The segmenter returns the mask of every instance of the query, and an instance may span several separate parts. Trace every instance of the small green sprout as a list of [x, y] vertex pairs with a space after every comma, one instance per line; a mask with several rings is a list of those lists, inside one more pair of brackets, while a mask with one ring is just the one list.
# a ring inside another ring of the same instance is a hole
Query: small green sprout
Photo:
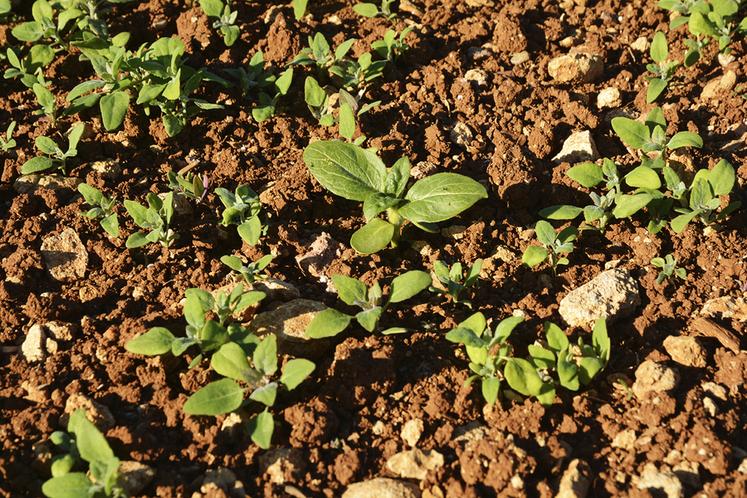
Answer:
[[663, 257], [656, 257], [651, 259], [651, 264], [655, 267], [661, 269], [656, 280], [657, 285], [665, 281], [672, 280], [676, 278], [683, 280], [687, 278], [687, 273], [685, 269], [677, 266], [677, 260], [672, 254], [668, 254]]
[[546, 261], [550, 263], [554, 272], [560, 265], [568, 265], [569, 261], [566, 256], [575, 250], [574, 242], [578, 235], [578, 231], [575, 227], [571, 226], [557, 232], [549, 222], [541, 220], [535, 224], [535, 229], [537, 240], [543, 245], [539, 246], [532, 245], [527, 247], [522, 257], [522, 262], [532, 268]]
[[256, 282], [267, 278], [267, 274], [263, 271], [275, 257], [271, 254], [262, 256], [258, 261], [245, 264], [238, 256], [230, 255], [224, 255], [219, 259], [228, 267], [239, 274], [246, 283], [251, 286]]
[[471, 309], [471, 302], [461, 299], [461, 295], [472, 287], [478, 280], [483, 263], [483, 259], [477, 259], [468, 270], [466, 275], [464, 274], [461, 262], [454, 263], [450, 268], [443, 262], [438, 260], [434, 263], [433, 272], [440, 285], [436, 286], [430, 286], [432, 291], [449, 296], [452, 302], [457, 303], [462, 303]]
[[650, 49], [650, 55], [654, 62], [647, 65], [647, 70], [653, 74], [649, 79], [646, 99], [647, 103], [652, 103], [661, 95], [674, 75], [674, 74], [680, 62], [668, 60], [669, 52], [666, 36], [661, 32], [657, 31], [654, 36]]
[[183, 174], [173, 171], [168, 171], [167, 176], [170, 189], [176, 194], [182, 195], [193, 200], [198, 204], [203, 201], [207, 193], [210, 183], [208, 176], [205, 174], [201, 177], [198, 175], [189, 173]]
[[240, 34], [240, 28], [235, 25], [239, 11], [232, 11], [230, 7], [230, 0], [226, 0], [225, 5], [222, 0], [199, 0], [200, 6], [207, 16], [214, 20], [212, 27], [218, 30], [223, 36], [224, 44], [229, 47], [235, 43]]
[[136, 225], [145, 230], [136, 232], [130, 235], [125, 244], [127, 248], [138, 248], [150, 243], [158, 242], [164, 247], [170, 247], [177, 238], [177, 234], [169, 227], [174, 211], [174, 192], [169, 192], [162, 198], [152, 192], [147, 195], [147, 207], [131, 200], [125, 200], [124, 205], [128, 213], [132, 218]]
[[[332, 281], [340, 299], [347, 305], [357, 307], [362, 310], [353, 316], [349, 314], [330, 308], [316, 314], [306, 330], [306, 336], [313, 338], [324, 338], [334, 336], [344, 331], [354, 318], [362, 328], [371, 333], [377, 330], [379, 322], [385, 310], [392, 304], [402, 302], [411, 298], [427, 288], [432, 281], [430, 275], [424, 271], [413, 270], [400, 275], [392, 280], [388, 294], [385, 300], [381, 286], [376, 280], [369, 288], [360, 280], [342, 275], [333, 275]], [[381, 332], [385, 335], [407, 332], [403, 327], [392, 327]]]
[[230, 75], [236, 79], [242, 94], [246, 96], [256, 92], [258, 101], [252, 110], [252, 116], [257, 122], [261, 122], [275, 115], [277, 106], [280, 98], [288, 93], [293, 80], [294, 70], [291, 66], [277, 76], [272, 72], [266, 69], [263, 52], [258, 50], [252, 57], [246, 69], [242, 67], [225, 70]]
[[78, 187], [78, 191], [83, 197], [86, 202], [92, 207], [82, 215], [91, 219], [99, 219], [101, 227], [108, 233], [115, 238], [119, 236], [119, 223], [117, 215], [115, 211], [116, 204], [116, 200], [105, 195], [98, 189], [85, 183], [81, 183]]
[[35, 95], [40, 108], [39, 110], [35, 111], [35, 114], [40, 114], [45, 115], [50, 118], [53, 122], [56, 118], [57, 109], [56, 100], [54, 94], [49, 90], [48, 85], [40, 76], [39, 81], [33, 84], [32, 89]]
[[11, 67], [5, 70], [4, 75], [4, 79], [20, 79], [21, 83], [29, 89], [33, 89], [34, 85], [42, 83], [44, 81], [42, 73], [42, 69], [50, 64], [54, 58], [56, 52], [46, 45], [34, 45], [29, 51], [27, 55], [22, 57], [14, 51], [12, 47], [8, 47], [6, 51], [6, 57]]
[[387, 61], [394, 62], [410, 48], [405, 41], [408, 34], [412, 31], [413, 27], [407, 27], [398, 33], [392, 29], [387, 30], [383, 38], [372, 43], [371, 47], [379, 57]]
[[393, 9], [394, 0], [382, 0], [378, 6], [374, 3], [359, 3], [353, 6], [353, 10], [358, 14], [362, 16], [371, 18], [376, 17], [383, 17], [391, 21], [397, 18], [397, 14]]
[[35, 139], [35, 146], [38, 151], [45, 155], [34, 157], [26, 161], [21, 167], [21, 174], [30, 174], [48, 170], [55, 167], [65, 174], [67, 159], [77, 156], [77, 147], [85, 129], [85, 123], [79, 122], [72, 126], [68, 135], [68, 147], [65, 152], [59, 147], [55, 141], [45, 136], [40, 136]]
[[294, 16], [296, 20], [300, 20], [306, 15], [308, 0], [292, 0], [291, 3], [294, 12]]
[[0, 135], [0, 148], [3, 152], [7, 152], [11, 150], [16, 147], [17, 143], [13, 136], [14, 131], [18, 123], [14, 120], [8, 126], [5, 132], [4, 136]]
[[262, 235], [266, 230], [261, 221], [259, 215], [261, 208], [259, 197], [248, 185], [239, 185], [233, 193], [224, 188], [216, 188], [215, 192], [219, 197], [224, 206], [221, 225], [226, 226], [237, 225], [237, 232], [244, 241], [251, 245], [256, 245]]

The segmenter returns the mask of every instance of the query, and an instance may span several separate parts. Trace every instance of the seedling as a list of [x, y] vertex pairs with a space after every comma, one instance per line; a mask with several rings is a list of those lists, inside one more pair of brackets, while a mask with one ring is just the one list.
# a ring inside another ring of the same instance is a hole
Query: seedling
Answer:
[[174, 213], [173, 192], [169, 192], [162, 198], [152, 192], [147, 195], [147, 207], [131, 200], [125, 200], [124, 205], [128, 213], [132, 218], [136, 225], [145, 230], [136, 232], [130, 235], [125, 244], [127, 248], [138, 248], [150, 243], [159, 243], [164, 247], [169, 247], [176, 241], [177, 235], [169, 226]]
[[[438, 173], [417, 181], [408, 189], [410, 174], [410, 161], [404, 156], [391, 167], [387, 168], [378, 156], [371, 150], [364, 149], [356, 145], [339, 141], [319, 141], [309, 145], [304, 152], [304, 160], [312, 175], [321, 185], [334, 194], [349, 200], [362, 202], [366, 224], [354, 233], [350, 242], [352, 247], [362, 254], [371, 254], [383, 249], [388, 245], [397, 246], [403, 226], [407, 220], [425, 231], [434, 232], [437, 223], [452, 218], [487, 196], [485, 188], [475, 180], [455, 173]], [[378, 217], [386, 212], [387, 220]]]
[[687, 276], [687, 273], [685, 269], [677, 266], [677, 260], [672, 254], [668, 254], [663, 257], [656, 257], [651, 260], [651, 264], [655, 267], [661, 269], [657, 277], [656, 282], [658, 284], [677, 278], [685, 280]]
[[54, 168], [58, 168], [64, 174], [66, 170], [66, 163], [67, 159], [77, 156], [77, 146], [85, 129], [85, 123], [79, 122], [72, 126], [68, 135], [68, 149], [64, 151], [59, 147], [55, 141], [45, 136], [40, 136], [35, 139], [35, 148], [44, 155], [31, 158], [22, 165], [21, 170], [21, 174], [30, 174], [48, 170]]
[[0, 16], [4, 16], [10, 13], [12, 9], [12, 5], [10, 0], [0, 0]]
[[555, 272], [558, 266], [566, 265], [570, 262], [566, 256], [575, 249], [574, 242], [579, 234], [575, 227], [571, 226], [557, 232], [550, 223], [540, 219], [535, 225], [535, 229], [537, 240], [543, 245], [539, 246], [532, 245], [528, 246], [523, 255], [522, 262], [532, 268], [533, 268], [547, 260], [550, 264]]
[[4, 137], [0, 134], [0, 148], [3, 152], [7, 152], [11, 150], [16, 147], [16, 140], [12, 137], [17, 124], [14, 119], [8, 126], [5, 132]]
[[371, 47], [376, 53], [381, 58], [391, 62], [394, 62], [411, 47], [405, 43], [406, 36], [412, 31], [413, 27], [407, 27], [398, 33], [392, 29], [388, 29], [382, 39], [372, 43]]
[[[305, 100], [311, 113], [322, 126], [332, 126], [337, 123], [339, 127], [339, 134], [348, 141], [353, 141], [353, 137], [357, 128], [357, 118], [361, 116], [381, 103], [377, 101], [360, 106], [359, 99], [343, 89], [336, 90], [331, 87], [322, 88], [314, 77], [307, 75], [304, 87]], [[358, 146], [365, 140], [365, 136], [361, 136], [353, 142]], [[338, 104], [337, 117], [335, 113], [334, 101]]]
[[654, 62], [653, 64], [647, 64], [648, 71], [652, 73], [654, 77], [649, 77], [646, 101], [650, 103], [654, 102], [663, 92], [672, 78], [680, 62], [668, 60], [669, 52], [666, 36], [661, 32], [657, 31], [654, 36], [650, 49], [650, 55]]
[[4, 75], [4, 79], [12, 79], [19, 78], [22, 84], [31, 90], [35, 84], [43, 82], [42, 69], [51, 63], [54, 58], [55, 52], [48, 45], [34, 45], [26, 56], [22, 57], [14, 51], [12, 47], [8, 47], [6, 51], [6, 57], [11, 67], [5, 70]]
[[100, 220], [101, 227], [108, 233], [115, 238], [119, 236], [119, 223], [117, 215], [115, 211], [116, 201], [114, 198], [110, 198], [104, 195], [100, 190], [85, 183], [81, 183], [78, 187], [78, 190], [81, 194], [86, 202], [92, 207], [82, 215], [88, 218]]
[[441, 285], [429, 287], [432, 291], [449, 296], [452, 302], [457, 303], [462, 303], [471, 309], [471, 302], [461, 299], [461, 295], [472, 287], [478, 280], [483, 263], [483, 259], [477, 259], [464, 275], [461, 262], [454, 263], [450, 268], [443, 262], [438, 260], [434, 263], [433, 270], [433, 274]]
[[225, 208], [222, 215], [222, 226], [238, 225], [237, 230], [241, 238], [250, 245], [256, 245], [262, 234], [267, 230], [263, 226], [259, 216], [261, 205], [258, 195], [247, 185], [241, 185], [236, 188], [235, 193], [232, 193], [226, 189], [222, 188], [216, 188], [215, 192], [219, 197]]
[[207, 16], [214, 20], [212, 27], [218, 30], [223, 36], [224, 44], [229, 47], [235, 43], [240, 34], [240, 28], [235, 25], [238, 14], [238, 11], [232, 11], [230, 7], [230, 0], [226, 0], [225, 5], [222, 0], [199, 0], [200, 6]]
[[294, 70], [291, 66], [277, 76], [265, 69], [263, 51], [258, 51], [252, 57], [246, 68], [228, 69], [227, 73], [236, 79], [243, 95], [248, 95], [257, 91], [258, 103], [252, 110], [252, 116], [256, 121], [261, 122], [275, 115], [277, 106], [280, 98], [287, 94], [292, 83]]
[[34, 113], [45, 115], [51, 119], [54, 123], [57, 109], [55, 96], [49, 89], [46, 82], [44, 81], [42, 76], [39, 76], [39, 81], [33, 84], [32, 89], [36, 97], [37, 102], [41, 108]]
[[380, 5], [376, 5], [375, 3], [359, 3], [353, 6], [353, 10], [360, 15], [369, 18], [381, 16], [391, 21], [396, 19], [397, 15], [392, 8], [396, 0], [381, 0]]
[[198, 204], [203, 201], [207, 193], [210, 183], [207, 173], [201, 177], [198, 175], [189, 173], [183, 174], [173, 171], [169, 171], [167, 175], [169, 187], [175, 194], [182, 195], [193, 200]]
[[42, 485], [42, 493], [49, 498], [96, 497], [124, 498], [128, 496], [118, 483], [120, 461], [114, 454], [103, 434], [87, 419], [84, 409], [78, 409], [70, 415], [67, 432], [58, 431], [53, 433], [50, 438], [56, 447], [63, 452], [52, 459], [51, 468], [52, 477]]
[[240, 275], [246, 283], [250, 286], [256, 282], [267, 278], [267, 275], [264, 271], [265, 269], [273, 259], [275, 256], [271, 254], [262, 256], [259, 260], [246, 264], [237, 256], [229, 255], [225, 255], [221, 257], [221, 262]]
[[299, 20], [301, 19], [306, 15], [308, 0], [292, 0], [291, 3], [293, 8], [295, 20]]
[[[322, 338], [335, 336], [345, 330], [354, 318], [367, 332], [372, 333], [377, 330], [380, 319], [385, 310], [392, 304], [402, 302], [411, 298], [427, 288], [431, 282], [430, 274], [422, 271], [414, 270], [405, 273], [393, 279], [385, 300], [382, 289], [377, 280], [372, 286], [368, 287], [360, 280], [342, 275], [333, 275], [332, 281], [340, 299], [347, 305], [357, 307], [362, 310], [353, 316], [349, 314], [330, 308], [316, 314], [306, 330], [306, 336], [313, 338]], [[381, 332], [385, 335], [407, 332], [403, 327], [391, 327]]]

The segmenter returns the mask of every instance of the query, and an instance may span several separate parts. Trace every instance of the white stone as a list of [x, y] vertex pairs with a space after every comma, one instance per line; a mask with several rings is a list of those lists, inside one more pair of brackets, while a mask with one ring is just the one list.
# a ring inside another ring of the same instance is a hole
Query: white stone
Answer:
[[636, 397], [641, 398], [651, 392], [656, 393], [669, 391], [675, 388], [679, 380], [679, 376], [675, 370], [664, 365], [650, 360], [646, 360], [636, 369], [635, 376], [636, 380], [631, 388]]
[[82, 243], [76, 231], [69, 227], [67, 227], [58, 234], [46, 236], [42, 241], [41, 251], [45, 264], [53, 278], [59, 281], [73, 281], [83, 277], [85, 274], [88, 261], [88, 253], [85, 247]]
[[407, 444], [411, 447], [415, 447], [421, 436], [424, 429], [424, 424], [422, 419], [416, 418], [407, 421], [403, 426], [400, 434], [403, 440]]
[[699, 368], [704, 368], [707, 362], [706, 351], [694, 337], [688, 336], [669, 336], [663, 340], [664, 349], [675, 362], [685, 366]]
[[604, 71], [604, 64], [601, 58], [597, 55], [581, 52], [577, 52], [553, 58], [548, 64], [548, 73], [555, 81], [563, 83], [573, 81], [583, 83], [592, 82], [600, 77]]
[[597, 319], [604, 317], [609, 321], [628, 316], [635, 310], [640, 303], [640, 298], [638, 285], [627, 270], [616, 268], [602, 272], [590, 281], [567, 294], [561, 301], [559, 307], [559, 312], [562, 318], [572, 327], [591, 327]]
[[611, 108], [615, 108], [620, 107], [622, 103], [621, 98], [620, 92], [617, 88], [613, 87], [607, 87], [600, 91], [597, 97], [596, 102], [598, 109]]
[[572, 133], [564, 142], [561, 151], [552, 159], [557, 162], [570, 162], [593, 161], [597, 159], [599, 155], [596, 145], [590, 131], [586, 130]]
[[558, 492], [555, 498], [586, 498], [590, 484], [589, 476], [590, 472], [588, 464], [584, 460], [574, 459], [569, 464], [561, 479]]
[[343, 493], [342, 498], [421, 498], [421, 493], [417, 486], [411, 483], [394, 479], [378, 477], [373, 479], [352, 484]]
[[45, 351], [44, 347], [45, 335], [43, 327], [40, 325], [33, 325], [28, 331], [24, 340], [21, 346], [22, 353], [28, 362], [37, 362], [43, 360], [45, 356]]
[[402, 451], [391, 456], [386, 463], [387, 469], [399, 477], [403, 478], [423, 480], [429, 471], [442, 467], [444, 464], [444, 456], [435, 450], [424, 452], [419, 449], [415, 448], [410, 450]]
[[639, 489], [653, 489], [662, 492], [669, 498], [681, 498], [683, 494], [682, 484], [675, 474], [671, 472], [660, 472], [653, 463], [647, 463], [641, 475], [637, 478], [636, 487]]

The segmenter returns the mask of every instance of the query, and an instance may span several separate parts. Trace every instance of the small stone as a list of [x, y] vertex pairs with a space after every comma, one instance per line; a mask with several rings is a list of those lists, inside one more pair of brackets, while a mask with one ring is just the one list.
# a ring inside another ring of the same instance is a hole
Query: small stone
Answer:
[[422, 419], [417, 418], [406, 421], [402, 428], [400, 434], [404, 442], [411, 447], [415, 447], [421, 436], [424, 430], [424, 424]]
[[[78, 409], [84, 409], [87, 418], [99, 429], [103, 431], [107, 430], [115, 425], [115, 420], [109, 409], [105, 406], [81, 394], [74, 393], [69, 396], [65, 404], [64, 413], [68, 416]], [[66, 419], [61, 421], [62, 425], [67, 425], [67, 417], [62, 417]]]
[[384, 432], [386, 427], [384, 423], [380, 420], [378, 420], [373, 424], [372, 428], [372, 432], [376, 435], [382, 435]]
[[652, 392], [654, 393], [670, 391], [675, 388], [679, 380], [679, 376], [675, 370], [664, 365], [650, 360], [646, 360], [636, 369], [635, 376], [636, 379], [632, 387], [632, 391], [639, 399]]
[[658, 490], [666, 495], [667, 498], [681, 498], [683, 494], [682, 484], [675, 474], [671, 472], [660, 472], [653, 463], [647, 463], [641, 475], [637, 477], [636, 487], [641, 490], [648, 489]]
[[42, 403], [47, 400], [47, 396], [43, 388], [35, 385], [28, 381], [21, 381], [21, 388], [25, 390], [28, 394], [23, 398], [38, 403]]
[[110, 178], [114, 178], [118, 177], [121, 173], [121, 167], [119, 162], [113, 159], [109, 159], [105, 160], [95, 161], [90, 164], [90, 169], [99, 174]]
[[228, 435], [236, 435], [242, 428], [242, 424], [243, 420], [239, 414], [235, 412], [232, 412], [224, 419], [221, 425], [220, 431]]
[[450, 137], [453, 143], [465, 149], [469, 145], [473, 138], [473, 134], [471, 129], [465, 124], [461, 122], [456, 122], [450, 133]]
[[57, 340], [62, 341], [69, 341], [73, 340], [77, 327], [73, 324], [57, 321], [46, 322], [44, 327], [49, 333], [53, 337]]
[[574, 459], [569, 464], [561, 479], [558, 492], [555, 498], [586, 498], [590, 484], [590, 470], [589, 466], [585, 461], [578, 459]]
[[690, 336], [668, 336], [663, 342], [663, 346], [673, 361], [685, 366], [699, 368], [704, 368], [707, 362], [706, 351], [695, 338]]
[[704, 382], [702, 385], [703, 390], [708, 393], [712, 395], [718, 399], [723, 401], [727, 401], [727, 397], [728, 393], [726, 389], [722, 386], [713, 382]]
[[269, 477], [270, 482], [277, 484], [283, 484], [294, 477], [301, 470], [304, 465], [303, 456], [299, 449], [291, 448], [275, 448], [260, 455], [259, 460], [259, 467], [261, 472]]
[[714, 401], [710, 398], [710, 397], [706, 396], [703, 399], [703, 404], [706, 411], [711, 417], [715, 417], [716, 416], [718, 412], [718, 408]]
[[322, 342], [309, 338], [306, 334], [306, 329], [318, 312], [328, 309], [326, 305], [320, 302], [306, 299], [296, 299], [281, 305], [274, 310], [257, 314], [249, 325], [249, 330], [259, 335], [270, 333], [276, 334], [282, 348], [297, 345], [310, 346], [315, 343], [322, 344]]
[[583, 83], [592, 82], [600, 77], [604, 71], [604, 64], [602, 60], [599, 56], [582, 52], [578, 52], [560, 56], [551, 60], [548, 64], [548, 73], [555, 81], [564, 83], [573, 81]]
[[378, 477], [373, 479], [352, 484], [343, 493], [342, 498], [421, 498], [421, 493], [417, 486], [411, 483], [389, 478]]
[[599, 109], [610, 108], [616, 108], [621, 106], [622, 104], [620, 91], [614, 87], [607, 87], [600, 91], [597, 97], [596, 104]]
[[435, 450], [424, 452], [419, 449], [415, 448], [394, 454], [388, 459], [386, 465], [389, 471], [402, 478], [424, 480], [429, 471], [437, 469], [444, 465], [444, 456]]
[[335, 240], [326, 232], [323, 232], [310, 244], [309, 251], [302, 255], [296, 256], [296, 261], [298, 265], [304, 272], [316, 277], [323, 276], [334, 259], [341, 254], [343, 247], [340, 243]]
[[[700, 313], [707, 316], [721, 315], [721, 317], [737, 320], [741, 322], [747, 322], [747, 302], [743, 296], [736, 297], [734, 296], [724, 296], [708, 300], [703, 306]], [[747, 138], [747, 133], [744, 137]]]
[[567, 294], [561, 301], [559, 307], [559, 312], [562, 318], [572, 327], [591, 327], [597, 319], [604, 317], [609, 321], [628, 316], [635, 310], [640, 303], [640, 298], [638, 285], [627, 270], [618, 268], [604, 271], [585, 284]]
[[487, 85], [487, 73], [481, 69], [471, 69], [465, 72], [464, 77], [467, 80], [473, 82], [478, 86], [482, 87]]
[[50, 273], [55, 280], [62, 281], [73, 281], [83, 277], [85, 274], [88, 261], [88, 253], [85, 247], [82, 243], [76, 231], [68, 227], [61, 232], [55, 235], [49, 235], [42, 240], [41, 251], [44, 261]]
[[649, 40], [644, 36], [640, 36], [642, 37], [637, 38], [634, 42], [630, 44], [630, 48], [636, 51], [641, 52], [646, 52], [649, 47]]
[[229, 496], [234, 497], [245, 496], [243, 483], [237, 479], [236, 475], [230, 470], [220, 466], [218, 469], [212, 469], [207, 471], [204, 476], [200, 491], [209, 497]]
[[733, 70], [729, 70], [722, 76], [712, 79], [703, 86], [701, 93], [701, 99], [707, 100], [710, 99], [716, 99], [718, 96], [727, 94], [733, 88], [736, 83], [736, 74]]
[[614, 448], [618, 448], [628, 450], [632, 449], [637, 438], [635, 431], [632, 429], [627, 429], [618, 433], [612, 440], [611, 445]]
[[28, 175], [24, 175], [15, 180], [13, 187], [19, 193], [29, 193], [35, 191], [38, 187], [42, 187], [57, 191], [62, 190], [66, 190], [75, 191], [80, 183], [82, 183], [80, 179], [76, 178], [59, 176], [60, 175], [49, 175], [32, 174]]
[[725, 67], [732, 63], [735, 59], [735, 56], [732, 54], [720, 53], [717, 55], [717, 59], [719, 63], [722, 67]]
[[522, 478], [518, 475], [515, 475], [511, 477], [510, 482], [511, 486], [515, 488], [516, 489], [523, 489], [524, 487], [524, 482]]
[[520, 65], [530, 60], [530, 54], [526, 51], [522, 51], [511, 54], [510, 61], [512, 65]]
[[737, 470], [739, 472], [743, 474], [747, 474], [747, 458], [743, 458]]
[[131, 496], [140, 495], [145, 488], [152, 482], [156, 474], [155, 470], [149, 466], [135, 461], [121, 461], [118, 470], [117, 484], [125, 491], [126, 496]]
[[21, 346], [21, 350], [23, 355], [28, 362], [37, 362], [43, 360], [45, 356], [45, 351], [44, 347], [45, 341], [45, 335], [43, 327], [40, 325], [33, 325], [29, 329]]
[[500, 245], [496, 247], [493, 257], [505, 263], [511, 263], [516, 258], [516, 254], [510, 249], [508, 247]]
[[570, 162], [593, 161], [599, 158], [599, 154], [596, 145], [590, 131], [586, 131], [574, 132], [564, 141], [561, 151], [552, 159], [557, 162]]

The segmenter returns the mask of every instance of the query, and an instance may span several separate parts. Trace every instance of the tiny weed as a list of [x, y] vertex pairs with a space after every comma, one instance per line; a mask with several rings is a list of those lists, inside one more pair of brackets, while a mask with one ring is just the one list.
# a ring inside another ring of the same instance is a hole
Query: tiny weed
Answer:
[[449, 267], [443, 262], [438, 260], [434, 263], [433, 270], [433, 274], [439, 282], [439, 286], [431, 286], [432, 291], [449, 296], [452, 302], [457, 303], [461, 303], [470, 308], [472, 306], [470, 302], [461, 298], [462, 294], [467, 291], [477, 283], [483, 263], [483, 259], [477, 259], [464, 275], [462, 264], [458, 262]]
[[105, 196], [100, 190], [85, 183], [81, 183], [78, 187], [78, 191], [83, 197], [87, 204], [91, 206], [89, 210], [83, 213], [83, 216], [92, 219], [98, 219], [102, 228], [108, 233], [115, 238], [119, 236], [119, 223], [117, 215], [115, 211], [116, 203], [116, 199]]
[[147, 195], [147, 207], [131, 200], [124, 200], [125, 208], [137, 226], [145, 230], [131, 234], [126, 241], [126, 248], [138, 248], [150, 243], [159, 243], [165, 247], [170, 247], [177, 238], [177, 234], [169, 227], [174, 211], [174, 192], [169, 192], [162, 198], [152, 192]]
[[550, 263], [555, 272], [558, 266], [567, 265], [569, 261], [566, 256], [575, 250], [574, 242], [578, 235], [578, 231], [575, 227], [571, 226], [557, 232], [551, 224], [543, 220], [536, 222], [535, 228], [536, 236], [542, 246], [528, 246], [522, 257], [522, 262], [532, 268], [546, 261]]
[[77, 147], [80, 140], [85, 129], [85, 123], [79, 122], [72, 126], [68, 135], [68, 147], [66, 151], [62, 150], [55, 141], [45, 136], [40, 136], [35, 139], [35, 148], [44, 155], [34, 157], [25, 162], [21, 167], [21, 174], [30, 174], [56, 168], [64, 174], [66, 170], [66, 163], [67, 159], [77, 156]]
[[686, 280], [687, 274], [685, 269], [677, 266], [677, 261], [672, 254], [668, 254], [663, 257], [656, 257], [651, 260], [651, 264], [655, 267], [661, 269], [656, 280], [658, 284], [678, 278], [682, 280]]

